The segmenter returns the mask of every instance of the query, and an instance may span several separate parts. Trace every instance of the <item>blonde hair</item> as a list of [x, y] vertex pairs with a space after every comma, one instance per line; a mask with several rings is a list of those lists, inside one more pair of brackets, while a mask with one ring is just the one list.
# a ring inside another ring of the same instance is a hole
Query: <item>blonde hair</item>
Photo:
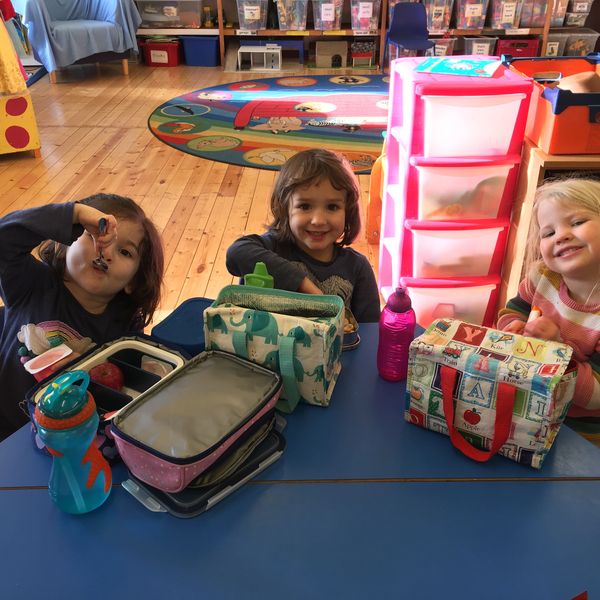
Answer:
[[600, 180], [596, 179], [571, 177], [571, 178], [550, 179], [536, 190], [531, 222], [527, 243], [525, 258], [524, 273], [528, 275], [542, 263], [540, 248], [540, 230], [538, 218], [539, 207], [543, 202], [552, 201], [563, 207], [575, 207], [583, 209], [595, 215], [600, 216]]

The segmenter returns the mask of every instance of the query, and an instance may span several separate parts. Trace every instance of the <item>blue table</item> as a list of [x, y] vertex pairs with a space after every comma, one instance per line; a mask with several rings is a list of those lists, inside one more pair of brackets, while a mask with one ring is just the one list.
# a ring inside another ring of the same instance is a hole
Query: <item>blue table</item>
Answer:
[[250, 484], [197, 519], [183, 520], [147, 511], [120, 488], [115, 489], [105, 506], [87, 515], [75, 518], [57, 511], [43, 490], [0, 491], [0, 507], [3, 517], [2, 597], [8, 600], [61, 599], [115, 600], [181, 598], [216, 600], [425, 599], [452, 599], [519, 600], [523, 599], [566, 600], [587, 589], [592, 599], [600, 596], [600, 576], [597, 562], [598, 532], [600, 528], [600, 482], [523, 482]]
[[[470, 460], [454, 449], [447, 437], [409, 424], [404, 419], [404, 383], [387, 383], [377, 375], [375, 361], [377, 341], [377, 324], [360, 325], [361, 343], [357, 349], [342, 354], [343, 368], [328, 408], [300, 405], [293, 414], [286, 417], [288, 423], [284, 433], [288, 447], [280, 460], [258, 477], [262, 480], [368, 480], [503, 479], [556, 478], [563, 479], [600, 478], [600, 450], [566, 427], [562, 427], [554, 447], [541, 470], [536, 470], [497, 456], [483, 464]], [[24, 427], [0, 445], [0, 487], [31, 486], [46, 486], [50, 459], [32, 450], [28, 427]], [[126, 476], [126, 470], [121, 466], [113, 470], [114, 481], [120, 483]]]

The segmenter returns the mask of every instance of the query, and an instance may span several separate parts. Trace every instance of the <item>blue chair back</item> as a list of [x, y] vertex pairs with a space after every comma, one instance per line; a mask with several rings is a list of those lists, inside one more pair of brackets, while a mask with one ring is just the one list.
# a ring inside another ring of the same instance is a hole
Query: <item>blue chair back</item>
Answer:
[[393, 6], [392, 18], [386, 36], [384, 53], [387, 54], [388, 44], [390, 43], [396, 46], [411, 50], [423, 51], [433, 46], [434, 42], [429, 40], [429, 33], [427, 27], [427, 16], [425, 6], [419, 2], [399, 2]]

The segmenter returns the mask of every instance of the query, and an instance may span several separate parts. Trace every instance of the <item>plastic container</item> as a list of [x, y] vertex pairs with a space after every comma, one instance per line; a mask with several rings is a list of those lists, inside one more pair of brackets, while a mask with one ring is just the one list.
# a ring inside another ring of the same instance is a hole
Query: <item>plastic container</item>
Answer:
[[277, 9], [279, 29], [284, 30], [302, 31], [306, 29], [307, 12], [308, 4], [308, 0], [277, 0]]
[[407, 376], [409, 348], [414, 336], [416, 317], [411, 305], [411, 300], [404, 288], [399, 287], [389, 297], [380, 317], [379, 324], [379, 336], [377, 356], [377, 366], [379, 374], [383, 379], [396, 382], [405, 380]]
[[427, 16], [427, 28], [430, 33], [445, 33], [449, 28], [452, 14], [453, 0], [424, 0], [424, 4], [426, 8]]
[[490, 27], [497, 29], [510, 29], [518, 27], [521, 18], [522, 4], [522, 0], [490, 0], [488, 12], [488, 18]]
[[456, 42], [457, 38], [453, 37], [444, 38], [432, 39], [435, 45], [431, 50], [431, 55], [436, 56], [450, 56], [454, 53], [454, 49]]
[[496, 47], [496, 54], [499, 56], [506, 54], [516, 57], [534, 57], [538, 55], [540, 40], [536, 38], [528, 39], [520, 38], [512, 39], [506, 38], [498, 40]]
[[314, 30], [339, 30], [341, 25], [341, 21], [343, 4], [343, 0], [312, 0], [314, 25]]
[[[410, 160], [410, 167], [407, 200], [407, 218], [416, 217], [421, 220], [490, 219], [509, 215], [512, 203], [519, 161], [518, 155], [498, 158], [461, 160], [428, 160], [413, 156]], [[413, 182], [413, 172], [417, 180]]]
[[501, 267], [508, 224], [508, 220], [472, 221], [422, 221], [406, 220], [405, 227], [412, 233], [412, 271], [407, 270], [410, 265], [406, 265], [409, 257], [406, 246], [403, 250], [402, 274], [429, 278], [452, 277], [485, 276], [499, 271]]
[[239, 24], [239, 28], [245, 30], [258, 30], [266, 28], [267, 14], [267, 10], [268, 4], [267, 0], [237, 0], [237, 5]]
[[568, 0], [555, 0], [555, 2], [551, 18], [550, 27], [559, 27], [563, 26], [564, 21], [568, 5]]
[[499, 285], [499, 276], [477, 279], [429, 279], [401, 278], [401, 284], [406, 287], [410, 295], [418, 323], [423, 327], [427, 327], [432, 321], [438, 318], [455, 318], [470, 323], [491, 326], [497, 316], [496, 304]]
[[146, 40], [138, 43], [142, 49], [144, 58], [144, 62], [147, 66], [158, 67], [171, 67], [178, 66], [180, 62], [181, 50], [181, 45], [179, 40], [175, 39], [167, 40]]
[[464, 43], [465, 47], [464, 54], [469, 55], [474, 55], [478, 56], [483, 55], [493, 55], [496, 43], [498, 38], [496, 37], [489, 37], [482, 36], [478, 37], [464, 37]]
[[351, 26], [354, 31], [376, 31], [379, 27], [379, 20], [381, 0], [351, 0]]
[[482, 29], [485, 23], [486, 15], [488, 8], [488, 0], [456, 0], [454, 5], [455, 7], [456, 29]]
[[593, 0], [569, 0], [567, 8], [567, 11], [573, 13], [588, 13], [591, 11]]
[[143, 0], [136, 3], [142, 20], [140, 28], [201, 28], [202, 0]]
[[566, 12], [564, 22], [564, 26], [569, 27], [583, 27], [585, 24], [588, 14], [589, 13], [578, 13], [580, 12], [574, 13]]
[[581, 28], [578, 30], [570, 33], [566, 41], [564, 55], [567, 56], [585, 56], [594, 51], [598, 38], [600, 35], [599, 33], [589, 28]]
[[61, 510], [73, 514], [83, 514], [95, 509], [105, 502], [111, 491], [112, 477], [109, 465], [94, 443], [99, 420], [94, 399], [88, 391], [89, 375], [84, 371], [69, 371], [56, 378], [47, 388], [37, 405], [34, 414], [38, 434], [53, 457], [49, 486], [49, 495]]
[[566, 42], [570, 34], [566, 33], [550, 32], [547, 38], [546, 51], [545, 55], [551, 57], [564, 56]]
[[186, 65], [195, 66], [202, 66], [211, 67], [218, 66], [220, 62], [219, 49], [219, 40], [218, 36], [185, 36], [180, 38], [183, 44], [184, 61]]
[[549, 4], [546, 0], [523, 0], [519, 25], [522, 28], [540, 28], [544, 26], [545, 22], [546, 14]]

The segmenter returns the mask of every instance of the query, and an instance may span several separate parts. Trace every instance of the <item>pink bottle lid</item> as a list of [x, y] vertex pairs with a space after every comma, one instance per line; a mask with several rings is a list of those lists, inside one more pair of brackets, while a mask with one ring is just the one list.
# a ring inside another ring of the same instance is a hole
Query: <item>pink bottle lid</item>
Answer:
[[400, 286], [396, 288], [395, 292], [390, 295], [386, 303], [386, 307], [393, 312], [399, 313], [408, 311], [412, 308], [411, 300], [408, 294], [406, 289]]

